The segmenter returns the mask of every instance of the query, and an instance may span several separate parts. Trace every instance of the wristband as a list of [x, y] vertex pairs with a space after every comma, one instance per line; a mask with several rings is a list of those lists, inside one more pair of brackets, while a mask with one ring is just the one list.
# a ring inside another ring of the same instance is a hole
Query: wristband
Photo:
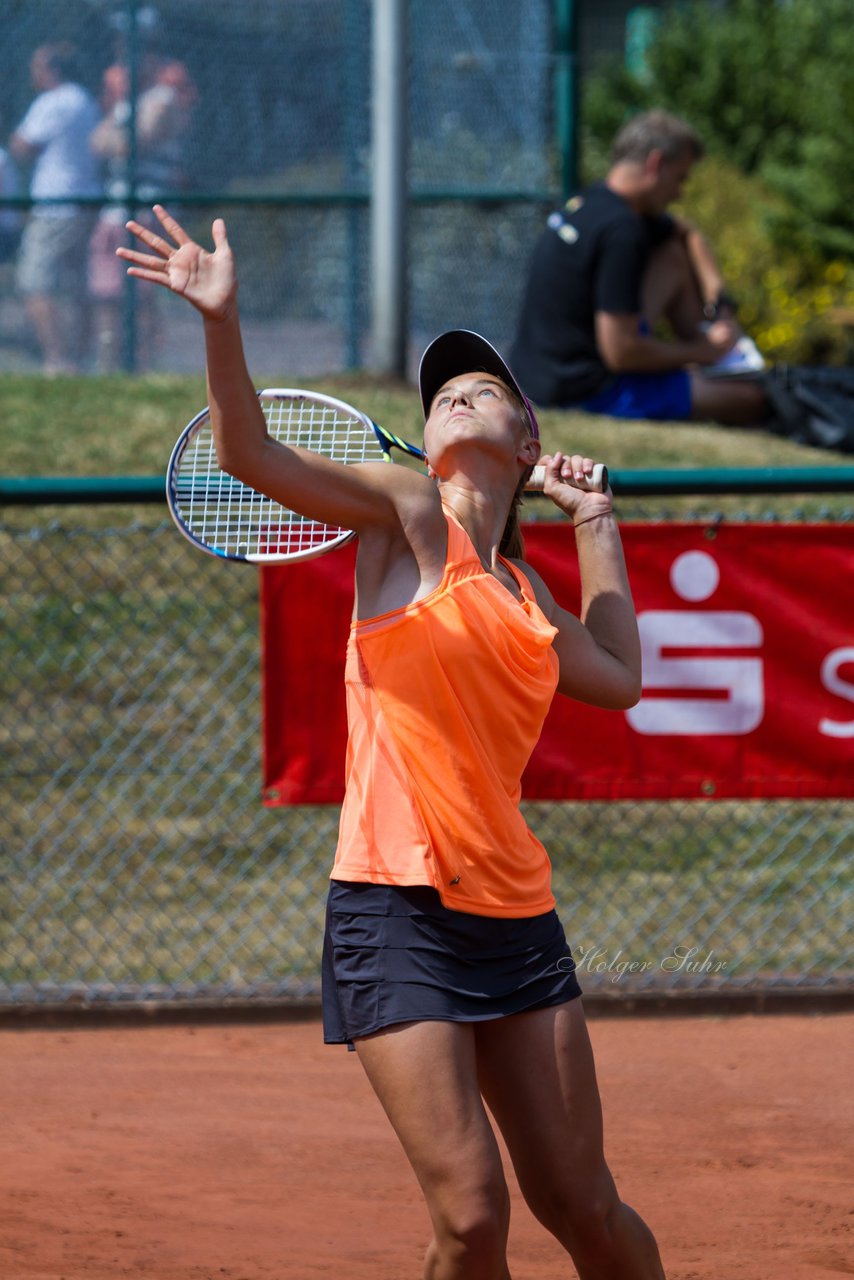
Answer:
[[733, 313], [737, 312], [738, 305], [735, 299], [723, 291], [721, 291], [715, 300], [706, 303], [703, 308], [703, 314], [707, 320], [714, 320], [719, 318], [721, 310], [727, 310]]
[[577, 528], [584, 524], [596, 519], [606, 516], [613, 516], [613, 509], [608, 509], [596, 513], [583, 519], [573, 523], [573, 527]]

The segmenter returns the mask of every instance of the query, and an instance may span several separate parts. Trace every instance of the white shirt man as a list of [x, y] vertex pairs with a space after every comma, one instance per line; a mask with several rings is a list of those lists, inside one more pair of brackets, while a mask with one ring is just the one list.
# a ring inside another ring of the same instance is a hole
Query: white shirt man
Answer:
[[[10, 150], [17, 161], [33, 164], [29, 190], [35, 199], [59, 202], [35, 206], [24, 232], [17, 265], [17, 288], [24, 298], [42, 347], [45, 373], [76, 372], [77, 362], [70, 350], [73, 342], [80, 356], [87, 336], [86, 264], [89, 240], [96, 215], [96, 207], [62, 202], [63, 197], [92, 197], [102, 193], [98, 162], [90, 147], [90, 136], [100, 117], [93, 95], [71, 78], [70, 50], [64, 45], [45, 45], [36, 50], [31, 61], [31, 77], [38, 94], [10, 140]], [[74, 324], [63, 324], [59, 309], [59, 299], [71, 299], [77, 310]]]

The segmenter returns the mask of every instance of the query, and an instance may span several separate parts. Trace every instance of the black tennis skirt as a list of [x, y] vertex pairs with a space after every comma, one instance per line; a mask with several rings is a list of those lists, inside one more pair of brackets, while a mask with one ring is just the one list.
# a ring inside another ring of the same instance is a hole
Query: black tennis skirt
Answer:
[[573, 958], [555, 910], [529, 918], [485, 917], [444, 908], [436, 890], [426, 886], [399, 887], [379, 884], [332, 881], [328, 897], [322, 968], [322, 1005], [325, 1043], [347, 1043], [395, 1023], [432, 1020], [465, 1022], [499, 1018], [568, 1001], [580, 995]]

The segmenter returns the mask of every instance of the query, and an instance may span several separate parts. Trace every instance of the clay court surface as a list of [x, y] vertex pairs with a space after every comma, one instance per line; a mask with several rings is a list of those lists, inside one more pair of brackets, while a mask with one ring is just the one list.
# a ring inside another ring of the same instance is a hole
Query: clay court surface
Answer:
[[[417, 1280], [429, 1229], [416, 1186], [352, 1053], [322, 1045], [317, 1023], [0, 1031], [0, 1276], [5, 1280], [282, 1280], [326, 1276], [352, 1280]], [[622, 1193], [654, 1226], [670, 1280], [816, 1280], [854, 1274], [854, 1224], [851, 1063], [854, 1014], [590, 1020], [605, 1105], [607, 1147]], [[513, 1280], [559, 1280], [575, 1273], [515, 1195], [510, 1247]]]

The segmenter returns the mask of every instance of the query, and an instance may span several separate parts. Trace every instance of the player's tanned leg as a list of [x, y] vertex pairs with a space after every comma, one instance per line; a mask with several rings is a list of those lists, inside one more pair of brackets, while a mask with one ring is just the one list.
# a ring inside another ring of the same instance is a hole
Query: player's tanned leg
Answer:
[[570, 1253], [581, 1280], [665, 1280], [655, 1239], [641, 1218], [620, 1199], [604, 1157], [601, 1110], [592, 1051], [580, 1000], [476, 1025], [478, 1063], [483, 1094], [505, 1137], [522, 1192], [533, 1213]]
[[398, 1026], [356, 1041], [357, 1052], [423, 1189], [435, 1233], [428, 1249], [424, 1272], [425, 1280], [511, 1280], [505, 1254], [509, 1223], [509, 1199], [499, 1149], [478, 1090], [474, 1036], [471, 1024], [424, 1022]]

